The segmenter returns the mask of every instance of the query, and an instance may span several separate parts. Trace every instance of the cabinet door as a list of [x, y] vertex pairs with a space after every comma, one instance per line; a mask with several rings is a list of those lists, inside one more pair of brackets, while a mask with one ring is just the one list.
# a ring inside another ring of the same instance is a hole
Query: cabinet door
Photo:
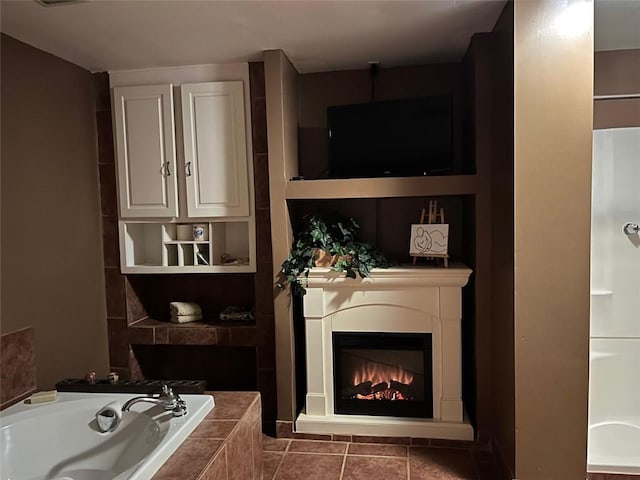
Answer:
[[174, 123], [172, 89], [171, 85], [151, 86], [121, 87], [113, 88], [113, 94], [120, 216], [124, 218], [143, 217], [177, 217], [177, 192]]
[[181, 90], [185, 159], [185, 167], [188, 217], [214, 217], [249, 216], [249, 199], [243, 87], [242, 81], [191, 84], [182, 85]]

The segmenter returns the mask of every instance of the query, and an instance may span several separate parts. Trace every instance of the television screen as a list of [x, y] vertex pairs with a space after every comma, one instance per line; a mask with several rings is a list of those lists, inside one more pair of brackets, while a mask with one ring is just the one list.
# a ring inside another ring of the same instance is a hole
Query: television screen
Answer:
[[327, 108], [327, 121], [329, 152], [329, 177], [336, 178], [437, 175], [449, 173], [453, 167], [452, 96], [431, 96], [410, 99], [331, 107]]

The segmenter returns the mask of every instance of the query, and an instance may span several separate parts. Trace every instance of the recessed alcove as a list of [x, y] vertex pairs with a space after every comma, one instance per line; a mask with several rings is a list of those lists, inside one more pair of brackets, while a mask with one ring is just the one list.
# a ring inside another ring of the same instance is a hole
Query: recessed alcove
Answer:
[[162, 380], [205, 380], [207, 390], [257, 390], [256, 359], [256, 348], [232, 346], [169, 345], [133, 345], [132, 349], [144, 378]]
[[[462, 396], [468, 417], [478, 437], [488, 442], [490, 412], [490, 358], [492, 219], [492, 164], [494, 141], [494, 107], [501, 92], [493, 96], [493, 53], [495, 37], [491, 34], [479, 34], [473, 37], [465, 56], [457, 62], [403, 67], [380, 66], [374, 81], [367, 68], [351, 71], [298, 74], [282, 52], [265, 55], [265, 77], [268, 90], [274, 93], [272, 108], [267, 108], [270, 125], [270, 176], [285, 179], [271, 184], [271, 219], [275, 226], [273, 233], [274, 257], [286, 258], [294, 235], [301, 229], [306, 216], [331, 212], [358, 219], [361, 227], [361, 239], [373, 244], [388, 258], [400, 266], [413, 263], [409, 253], [410, 224], [419, 223], [421, 210], [434, 200], [445, 209], [445, 220], [450, 225], [449, 254], [452, 262], [460, 262], [472, 269], [473, 274], [461, 293]], [[333, 106], [424, 97], [433, 95], [450, 95], [453, 100], [453, 167], [445, 174], [408, 177], [367, 177], [366, 172], [356, 178], [329, 178], [327, 108]], [[304, 406], [304, 391], [307, 387], [304, 356], [306, 352], [300, 304], [276, 301], [276, 326], [283, 351], [278, 347], [278, 361], [287, 367], [280, 372], [278, 400], [282, 417], [296, 416]], [[295, 382], [288, 391], [288, 364]], [[422, 267], [429, 265], [421, 258], [417, 264]], [[295, 341], [295, 349], [288, 348], [290, 339]]]
[[[363, 198], [357, 199], [289, 200], [288, 204], [294, 233], [304, 228], [305, 219], [313, 215], [323, 215], [337, 213], [346, 218], [355, 218], [360, 226], [359, 239], [371, 243], [392, 262], [397, 264], [412, 263], [412, 258], [409, 254], [409, 243], [411, 224], [419, 223], [422, 208], [428, 208], [430, 200], [435, 200], [445, 212], [445, 220], [449, 225], [449, 254], [452, 261], [468, 263], [472, 260], [469, 255], [475, 234], [475, 223], [473, 219], [473, 197], [469, 195], [452, 195], [436, 197]], [[427, 264], [426, 260], [420, 260], [419, 264]]]
[[136, 321], [146, 316], [156, 320], [169, 321], [170, 317], [169, 304], [174, 301], [198, 303], [202, 309], [204, 322], [217, 322], [219, 314], [225, 307], [233, 305], [253, 309], [255, 302], [254, 274], [227, 274], [222, 276], [213, 274], [186, 274], [176, 275], [164, 274], [162, 275], [127, 275], [132, 291], [130, 297], [136, 296], [135, 301], [130, 303], [137, 305], [138, 313], [129, 318], [129, 323]]
[[470, 159], [465, 157], [463, 137], [464, 124], [468, 123], [467, 114], [463, 67], [461, 62], [446, 63], [399, 67], [388, 67], [380, 65], [374, 80], [367, 69], [304, 74], [297, 76], [299, 90], [298, 105], [298, 164], [299, 174], [307, 179], [317, 179], [326, 176], [328, 154], [327, 107], [381, 101], [407, 99], [437, 95], [451, 95], [453, 102], [453, 128], [454, 166], [450, 174], [466, 174], [475, 173], [475, 167]]

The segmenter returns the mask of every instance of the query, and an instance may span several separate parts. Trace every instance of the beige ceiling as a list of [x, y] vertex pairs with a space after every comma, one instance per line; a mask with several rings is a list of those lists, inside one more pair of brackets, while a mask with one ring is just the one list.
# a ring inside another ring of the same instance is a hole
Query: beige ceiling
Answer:
[[[70, 4], [46, 7], [32, 0], [0, 0], [1, 31], [18, 39], [92, 71], [118, 70], [215, 63], [228, 63], [260, 60], [264, 49], [283, 49], [301, 73], [367, 67], [368, 61], [381, 61], [382, 67], [459, 60], [465, 52], [473, 33], [490, 31], [505, 4], [505, 0], [394, 0], [372, 1], [365, 0], [229, 1], [199, 0], [77, 0]], [[595, 50], [640, 48], [640, 0], [595, 0]]]
[[367, 67], [367, 61], [379, 61], [386, 66], [428, 63], [460, 59], [465, 52], [472, 34], [491, 30], [506, 1], [469, 0], [377, 1], [228, 1], [88, 0], [72, 4], [45, 7], [31, 0], [2, 0], [1, 5], [2, 32], [92, 71], [117, 70], [197, 64], [239, 62], [260, 60], [263, 50], [283, 49], [301, 73]]

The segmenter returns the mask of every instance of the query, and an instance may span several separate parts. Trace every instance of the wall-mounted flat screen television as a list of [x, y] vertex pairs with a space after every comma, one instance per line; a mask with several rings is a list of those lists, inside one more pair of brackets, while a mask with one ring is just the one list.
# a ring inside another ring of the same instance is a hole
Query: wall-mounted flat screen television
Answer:
[[452, 97], [444, 95], [389, 101], [327, 107], [327, 120], [329, 165], [329, 178], [442, 175], [452, 172], [454, 163], [453, 142], [453, 120]]

